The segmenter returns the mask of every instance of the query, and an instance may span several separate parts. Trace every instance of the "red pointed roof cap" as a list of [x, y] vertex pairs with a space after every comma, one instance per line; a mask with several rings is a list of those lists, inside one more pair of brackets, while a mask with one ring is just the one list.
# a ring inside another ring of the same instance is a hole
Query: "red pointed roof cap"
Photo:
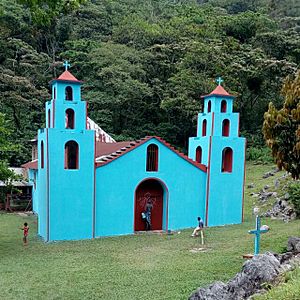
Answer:
[[82, 81], [78, 80], [73, 74], [68, 71], [68, 69], [70, 66], [69, 62], [67, 61], [65, 61], [63, 65], [65, 66], [65, 70], [57, 79], [53, 79], [50, 83], [57, 81], [66, 81], [76, 83], [82, 83]]
[[220, 77], [219, 76], [216, 80], [216, 81], [218, 84], [218, 85], [211, 93], [207, 95], [201, 96], [201, 98], [204, 98], [210, 96], [222, 96], [235, 97], [235, 96], [230, 94], [222, 87], [221, 83], [225, 81]]
[[80, 82], [76, 77], [67, 70], [65, 70], [57, 79], [57, 80], [72, 81]]
[[210, 94], [202, 96], [200, 97], [202, 98], [210, 96], [222, 96], [235, 97], [235, 96], [230, 94], [220, 85], [218, 85]]

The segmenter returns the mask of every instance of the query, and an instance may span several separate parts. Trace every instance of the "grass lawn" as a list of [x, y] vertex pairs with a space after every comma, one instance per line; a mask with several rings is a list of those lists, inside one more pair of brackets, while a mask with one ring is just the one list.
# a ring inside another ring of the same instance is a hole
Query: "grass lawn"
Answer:
[[[266, 179], [262, 179], [262, 174], [270, 170], [273, 166], [258, 166], [248, 163], [247, 170], [247, 183], [255, 182], [255, 189], [245, 189], [245, 222], [240, 225], [234, 225], [223, 227], [207, 228], [205, 232], [207, 252], [190, 253], [189, 249], [201, 247], [199, 239], [190, 237], [191, 229], [182, 231], [171, 236], [163, 235], [139, 235], [105, 238], [84, 241], [51, 243], [46, 244], [37, 238], [36, 233], [37, 222], [35, 217], [22, 217], [16, 214], [0, 214], [0, 299], [144, 299], [186, 299], [197, 287], [206, 285], [216, 280], [226, 281], [239, 272], [243, 263], [242, 255], [253, 251], [253, 237], [246, 232], [254, 227], [254, 219], [251, 214], [254, 198], [250, 196], [250, 192], [257, 191], [266, 184], [274, 186], [274, 177], [282, 176], [282, 172], [276, 173], [276, 176]], [[269, 251], [280, 252], [286, 247], [288, 236], [299, 235], [300, 219], [286, 224], [280, 221], [265, 219], [262, 223], [269, 225], [272, 230], [262, 237], [261, 251]], [[26, 221], [30, 224], [29, 247], [22, 247], [22, 231], [17, 229]]]

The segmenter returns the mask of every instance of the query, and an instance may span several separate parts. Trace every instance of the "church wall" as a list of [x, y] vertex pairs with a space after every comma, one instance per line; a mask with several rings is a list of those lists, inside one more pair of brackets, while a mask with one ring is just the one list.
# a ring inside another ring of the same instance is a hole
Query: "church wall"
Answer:
[[[55, 129], [49, 129], [50, 163], [49, 175], [51, 179], [49, 184], [50, 188], [49, 203], [50, 201], [50, 231], [49, 240], [71, 240], [92, 238], [92, 218], [94, 195], [94, 132], [91, 130], [83, 130], [82, 132], [73, 130], [68, 130], [68, 134], [64, 134], [60, 131]], [[64, 152], [65, 143], [70, 140], [75, 140], [79, 146], [79, 169], [64, 169]]]
[[239, 133], [239, 113], [218, 113], [213, 116], [215, 116], [214, 125], [214, 136], [222, 136], [222, 130], [223, 120], [227, 119], [230, 121], [229, 132], [229, 136], [232, 137], [238, 137]]
[[205, 165], [209, 164], [208, 163], [209, 144], [209, 136], [205, 136], [207, 137], [193, 137], [189, 138], [189, 142], [188, 157], [194, 160], [196, 160], [196, 149], [199, 145], [202, 149], [202, 158], [201, 163]]
[[[212, 226], [230, 224], [242, 223], [242, 215], [243, 205], [242, 201], [243, 195], [244, 168], [245, 154], [244, 147], [245, 149], [245, 138], [228, 138], [226, 139], [214, 136], [212, 139], [212, 144], [211, 155], [212, 159], [210, 173], [208, 213], [208, 225]], [[221, 172], [222, 156], [222, 150], [226, 147], [230, 147], [233, 151], [233, 168], [231, 173]]]
[[[168, 195], [168, 206], [164, 208], [164, 213], [165, 219], [163, 221], [164, 230], [169, 229], [173, 230], [195, 226], [198, 216], [204, 217], [204, 209], [206, 182], [206, 173], [191, 164], [182, 158], [155, 139], [151, 139], [144, 144], [131, 151], [108, 164], [96, 169], [96, 237], [124, 234], [130, 234], [134, 232], [134, 216], [135, 190], [142, 181], [148, 178], [156, 178], [163, 182], [167, 188], [163, 192]], [[146, 156], [147, 146], [153, 143], [159, 146], [159, 166], [157, 172], [146, 172]]]
[[[38, 191], [38, 205], [37, 203], [38, 209], [39, 218], [38, 227], [38, 234], [45, 239], [47, 238], [47, 182], [47, 134], [45, 129], [40, 129], [38, 132], [38, 180], [39, 184]], [[44, 168], [41, 168], [41, 144], [42, 140], [44, 144]]]
[[38, 186], [39, 188], [38, 179], [38, 171], [35, 169], [28, 169], [28, 176], [29, 182], [32, 186], [32, 211], [36, 214], [38, 214]]

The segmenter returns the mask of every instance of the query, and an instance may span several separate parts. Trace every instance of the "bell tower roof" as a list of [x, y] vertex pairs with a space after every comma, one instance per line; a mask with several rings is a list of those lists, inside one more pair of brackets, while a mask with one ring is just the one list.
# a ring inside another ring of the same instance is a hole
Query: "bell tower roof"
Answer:
[[65, 71], [57, 78], [52, 80], [51, 83], [58, 81], [62, 81], [76, 83], [82, 83], [82, 81], [78, 80], [72, 73], [68, 71], [69, 66], [70, 68], [70, 63], [67, 61], [65, 61], [63, 65], [65, 66]]
[[216, 81], [218, 84], [218, 86], [209, 94], [201, 96], [201, 98], [205, 98], [211, 96], [220, 96], [235, 97], [235, 96], [230, 94], [223, 88], [221, 84], [223, 81], [223, 80], [220, 76]]

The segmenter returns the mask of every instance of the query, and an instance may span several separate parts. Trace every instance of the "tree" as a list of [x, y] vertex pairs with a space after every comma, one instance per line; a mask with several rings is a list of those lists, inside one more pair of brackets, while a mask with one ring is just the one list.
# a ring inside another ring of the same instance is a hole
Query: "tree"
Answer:
[[300, 173], [300, 70], [298, 70], [294, 79], [290, 77], [287, 78], [283, 86], [282, 92], [285, 99], [282, 109], [278, 110], [275, 107], [272, 102], [270, 102], [268, 111], [264, 114], [263, 132], [267, 145], [271, 148], [273, 156], [279, 168], [283, 168], [290, 173], [294, 179], [299, 179]]

